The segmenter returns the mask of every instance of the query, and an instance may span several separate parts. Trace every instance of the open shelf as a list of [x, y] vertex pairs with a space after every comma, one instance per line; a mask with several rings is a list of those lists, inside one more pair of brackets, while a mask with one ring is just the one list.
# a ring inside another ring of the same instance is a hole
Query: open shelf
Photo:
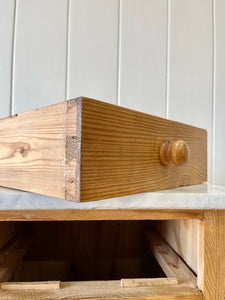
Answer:
[[148, 247], [145, 237], [145, 230], [151, 227], [151, 222], [147, 221], [96, 221], [88, 222], [80, 221], [78, 222], [29, 222], [24, 225], [36, 235], [33, 244], [14, 273], [13, 277], [13, 281], [31, 281], [50, 280], [73, 281], [108, 280], [119, 280], [122, 278], [134, 278], [163, 277], [165, 276]]
[[[162, 221], [132, 221], [78, 221], [26, 222], [0, 222], [0, 232], [2, 225], [5, 233], [0, 244], [0, 282], [10, 282], [2, 287], [0, 294], [0, 300], [14, 300], [20, 294], [21, 299], [27, 299], [26, 289], [35, 287], [32, 292], [33, 299], [45, 300], [56, 299], [117, 298], [148, 297], [152, 299], [174, 299], [179, 296], [183, 299], [201, 299], [202, 294], [197, 287], [197, 277], [181, 257], [183, 253], [178, 253], [162, 238], [157, 230], [161, 232], [167, 240]], [[43, 288], [37, 289], [38, 282], [56, 281], [60, 282], [60, 288], [53, 288], [49, 289], [50, 285], [46, 283]], [[20, 285], [20, 291], [17, 290]]]

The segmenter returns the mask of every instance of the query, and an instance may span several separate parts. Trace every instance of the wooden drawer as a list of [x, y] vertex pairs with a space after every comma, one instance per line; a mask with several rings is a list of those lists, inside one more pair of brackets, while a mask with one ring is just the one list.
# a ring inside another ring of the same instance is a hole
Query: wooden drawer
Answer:
[[[1, 235], [0, 240], [0, 280], [1, 284], [0, 295], [1, 300], [27, 299], [32, 300], [87, 299], [116, 299], [120, 298], [131, 299], [171, 299], [198, 300], [202, 299], [202, 294], [197, 287], [197, 280], [198, 266], [199, 244], [198, 233], [200, 220], [152, 221], [128, 220], [130, 221], [105, 221], [33, 222], [0, 222]], [[195, 233], [190, 239], [190, 231]]]
[[[149, 191], [172, 188], [180, 186], [201, 183], [207, 181], [207, 134], [205, 130], [184, 124], [171, 121], [91, 99], [83, 98], [78, 98], [0, 120], [0, 185], [47, 195], [74, 201], [83, 201], [96, 200]], [[164, 141], [168, 141], [163, 148]]]

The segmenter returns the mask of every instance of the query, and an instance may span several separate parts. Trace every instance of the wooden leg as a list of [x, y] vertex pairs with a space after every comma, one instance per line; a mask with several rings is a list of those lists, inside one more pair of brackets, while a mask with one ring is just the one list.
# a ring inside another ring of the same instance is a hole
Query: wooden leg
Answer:
[[201, 254], [199, 258], [199, 279], [198, 281], [199, 287], [203, 292], [204, 300], [225, 300], [224, 294], [225, 280], [224, 282], [225, 268], [225, 210], [217, 211], [211, 211], [206, 211], [204, 215], [204, 219], [202, 229], [202, 245], [203, 249], [199, 249]]

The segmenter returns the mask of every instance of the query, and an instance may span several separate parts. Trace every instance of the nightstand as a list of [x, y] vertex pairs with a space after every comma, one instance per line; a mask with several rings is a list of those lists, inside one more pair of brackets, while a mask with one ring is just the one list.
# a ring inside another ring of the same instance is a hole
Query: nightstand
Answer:
[[0, 300], [30, 299], [46, 300], [73, 299], [146, 299], [220, 300], [224, 299], [225, 245], [225, 188], [208, 184], [203, 184], [157, 192], [144, 193], [85, 203], [75, 203], [31, 193], [1, 188], [0, 196], [0, 281], [4, 283], [0, 292]]

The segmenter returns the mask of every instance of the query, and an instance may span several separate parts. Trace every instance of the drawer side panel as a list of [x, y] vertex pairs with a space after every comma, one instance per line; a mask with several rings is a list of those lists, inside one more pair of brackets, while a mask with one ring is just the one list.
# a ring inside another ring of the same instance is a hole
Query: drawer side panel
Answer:
[[71, 100], [20, 114], [0, 120], [0, 185], [4, 186], [61, 198], [65, 199], [74, 200], [79, 199], [79, 191], [76, 187], [78, 181], [77, 172], [79, 168], [79, 146], [78, 144], [80, 140], [77, 133], [77, 116], [79, 104], [77, 100]]

